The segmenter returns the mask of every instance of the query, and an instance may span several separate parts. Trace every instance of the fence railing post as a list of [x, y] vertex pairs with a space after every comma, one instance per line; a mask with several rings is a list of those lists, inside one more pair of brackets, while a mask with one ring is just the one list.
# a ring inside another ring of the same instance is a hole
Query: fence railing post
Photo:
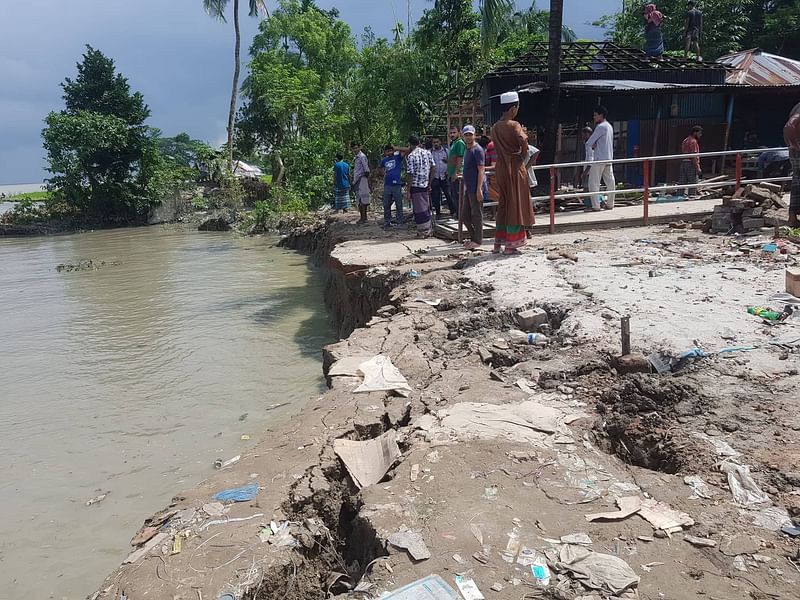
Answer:
[[742, 175], [742, 157], [741, 153], [736, 153], [736, 184], [735, 188], [737, 193], [741, 187]]
[[643, 164], [643, 186], [644, 190], [643, 195], [643, 221], [645, 226], [648, 225], [649, 214], [650, 184], [650, 163], [646, 161]]
[[555, 233], [555, 185], [556, 181], [555, 174], [555, 167], [551, 166], [550, 169], [550, 220], [549, 233], [551, 234]]

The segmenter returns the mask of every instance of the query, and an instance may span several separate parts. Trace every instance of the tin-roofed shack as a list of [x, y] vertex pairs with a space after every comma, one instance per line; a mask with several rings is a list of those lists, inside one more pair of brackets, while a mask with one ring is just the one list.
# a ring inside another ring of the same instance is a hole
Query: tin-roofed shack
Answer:
[[[764, 144], [781, 145], [782, 126], [790, 107], [800, 99], [800, 63], [754, 50], [724, 57], [717, 62], [700, 62], [670, 57], [654, 60], [638, 49], [625, 47], [609, 42], [576, 42], [564, 44], [561, 65], [562, 84], [556, 162], [576, 161], [580, 129], [591, 122], [593, 108], [599, 104], [607, 106], [615, 132], [615, 156], [619, 158], [679, 153], [682, 141], [694, 124], [704, 126], [703, 151], [713, 151], [744, 147], [745, 133], [757, 123]], [[534, 132], [542, 133], [551, 97], [547, 84], [547, 42], [533, 43], [528, 52], [513, 61], [495, 68], [482, 79], [450, 96], [447, 101], [447, 125], [469, 122], [490, 125], [500, 117], [499, 95], [505, 91], [519, 90], [522, 100], [518, 119]], [[673, 182], [678, 178], [679, 163], [657, 163], [654, 182]], [[619, 167], [618, 178], [633, 184], [641, 184], [641, 166]], [[703, 164], [703, 172], [715, 174], [725, 169], [720, 158]], [[563, 172], [562, 179], [571, 175]]]

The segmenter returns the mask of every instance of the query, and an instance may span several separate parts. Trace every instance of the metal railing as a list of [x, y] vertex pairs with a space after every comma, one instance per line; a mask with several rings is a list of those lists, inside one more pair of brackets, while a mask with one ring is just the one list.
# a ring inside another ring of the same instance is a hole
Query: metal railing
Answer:
[[[757, 149], [707, 152], [696, 154], [682, 154], [615, 159], [601, 163], [613, 165], [643, 163], [642, 176], [643, 184], [641, 188], [614, 190], [606, 190], [606, 193], [622, 194], [643, 193], [643, 224], [648, 225], [650, 196], [651, 192], [659, 192], [680, 189], [695, 189], [734, 186], [737, 192], [744, 184], [784, 182], [791, 181], [792, 177], [779, 177], [747, 179], [743, 178], [742, 157], [775, 151], [787, 151], [786, 146], [776, 148], [761, 148]], [[676, 160], [686, 160], [734, 156], [735, 156], [735, 179], [728, 181], [710, 181], [693, 184], [677, 184], [657, 186], [650, 186], [650, 175], [651, 163]], [[531, 197], [532, 202], [549, 200], [549, 209], [550, 215], [549, 233], [555, 233], [556, 201], [597, 196], [599, 192], [574, 192], [557, 194], [555, 189], [556, 179], [556, 171], [559, 169], [590, 166], [598, 163], [590, 161], [575, 162], [543, 165], [536, 165], [535, 170], [549, 170], [550, 180], [550, 195]], [[484, 206], [497, 206], [497, 202], [484, 203]], [[459, 215], [459, 242], [461, 237], [461, 219]]]

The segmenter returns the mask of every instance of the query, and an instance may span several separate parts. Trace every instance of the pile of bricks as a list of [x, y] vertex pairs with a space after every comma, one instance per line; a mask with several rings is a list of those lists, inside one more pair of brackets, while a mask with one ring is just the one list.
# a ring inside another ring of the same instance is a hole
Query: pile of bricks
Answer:
[[724, 196], [722, 206], [715, 207], [712, 219], [711, 228], [711, 233], [745, 233], [759, 230], [764, 227], [774, 225], [774, 223], [765, 221], [765, 212], [773, 208], [786, 208], [787, 204], [783, 201], [780, 186], [768, 183], [762, 183], [741, 188], [732, 196]]

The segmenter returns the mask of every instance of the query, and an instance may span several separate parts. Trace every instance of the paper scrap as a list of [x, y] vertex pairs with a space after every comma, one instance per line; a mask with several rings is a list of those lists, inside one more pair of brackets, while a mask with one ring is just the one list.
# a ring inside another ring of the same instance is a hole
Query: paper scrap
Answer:
[[479, 526], [475, 524], [470, 524], [470, 528], [473, 535], [479, 543], [481, 545], [483, 545], [483, 535], [481, 530]]
[[684, 540], [694, 546], [701, 547], [714, 547], [718, 544], [716, 541], [708, 538], [703, 538], [695, 536], [689, 535], [684, 535]]
[[664, 531], [669, 534], [679, 532], [685, 527], [694, 525], [694, 520], [687, 514], [673, 509], [665, 503], [652, 499], [641, 500], [641, 507], [637, 514], [648, 521], [655, 529]]
[[455, 581], [458, 588], [465, 600], [486, 600], [482, 594], [472, 578], [465, 576], [455, 575]]
[[348, 472], [358, 487], [363, 488], [378, 483], [397, 459], [402, 455], [396, 441], [396, 433], [393, 429], [380, 436], [368, 441], [358, 441], [346, 439], [334, 439], [334, 452], [343, 462]]
[[593, 543], [591, 539], [588, 534], [584, 533], [576, 533], [574, 534], [566, 535], [560, 537], [560, 542], [568, 544], [586, 545], [590, 545]]
[[418, 464], [413, 464], [411, 467], [410, 475], [410, 479], [413, 483], [414, 482], [416, 481], [419, 475], [420, 469], [420, 465]]

